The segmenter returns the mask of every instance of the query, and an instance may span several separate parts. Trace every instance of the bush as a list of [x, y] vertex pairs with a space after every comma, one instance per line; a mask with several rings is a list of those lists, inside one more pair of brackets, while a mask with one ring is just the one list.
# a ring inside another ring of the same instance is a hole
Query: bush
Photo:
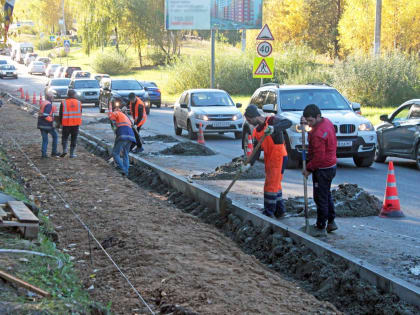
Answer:
[[411, 98], [417, 97], [420, 90], [420, 83], [419, 76], [417, 72], [417, 64], [415, 59], [404, 55], [400, 53], [395, 53], [379, 57], [353, 56], [349, 57], [346, 61], [338, 63], [334, 68], [334, 76], [333, 80], [334, 86], [338, 89], [350, 99], [363, 105], [378, 107], [388, 107], [398, 105]]
[[49, 50], [55, 47], [55, 43], [49, 41], [49, 39], [45, 38], [47, 39], [43, 39], [36, 41], [34, 45], [36, 49], [41, 50]]
[[94, 70], [99, 73], [106, 73], [111, 75], [124, 74], [128, 73], [134, 61], [122, 53], [113, 50], [102, 53], [101, 52], [96, 55], [94, 59], [93, 66]]
[[36, 30], [32, 27], [28, 25], [23, 25], [25, 26], [22, 26], [18, 29], [22, 35], [23, 34], [35, 35], [37, 34]]
[[56, 48], [55, 53], [56, 57], [60, 57], [62, 58], [67, 56], [67, 54], [64, 48], [62, 47], [58, 47], [60, 48]]

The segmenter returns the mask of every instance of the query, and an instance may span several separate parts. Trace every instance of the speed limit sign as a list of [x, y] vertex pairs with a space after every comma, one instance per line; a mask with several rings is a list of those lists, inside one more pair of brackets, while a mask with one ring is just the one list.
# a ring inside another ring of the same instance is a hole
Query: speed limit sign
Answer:
[[265, 41], [260, 43], [259, 43], [257, 47], [257, 53], [262, 57], [268, 57], [272, 52], [272, 46], [269, 42]]

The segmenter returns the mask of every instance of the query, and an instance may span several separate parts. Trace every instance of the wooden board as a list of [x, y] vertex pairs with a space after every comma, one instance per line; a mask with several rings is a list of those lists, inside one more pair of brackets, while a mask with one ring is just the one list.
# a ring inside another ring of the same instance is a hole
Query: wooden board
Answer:
[[5, 272], [0, 270], [0, 277], [5, 280], [27, 289], [40, 295], [44, 297], [51, 297], [50, 293], [32, 285], [24, 281]]
[[2, 222], [4, 216], [5, 218], [7, 215], [7, 214], [3, 209], [0, 204], [0, 222]]
[[38, 219], [24, 203], [20, 201], [10, 201], [7, 203], [11, 209], [13, 213], [20, 222], [39, 222], [39, 220]]

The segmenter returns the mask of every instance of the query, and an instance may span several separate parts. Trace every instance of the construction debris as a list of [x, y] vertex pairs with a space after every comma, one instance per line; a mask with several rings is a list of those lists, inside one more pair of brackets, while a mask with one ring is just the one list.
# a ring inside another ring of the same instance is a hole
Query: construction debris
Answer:
[[185, 142], [179, 143], [169, 148], [163, 150], [159, 152], [160, 154], [169, 155], [174, 155], [195, 156], [206, 156], [215, 155], [216, 153], [209, 148], [203, 145], [188, 141], [189, 142]]

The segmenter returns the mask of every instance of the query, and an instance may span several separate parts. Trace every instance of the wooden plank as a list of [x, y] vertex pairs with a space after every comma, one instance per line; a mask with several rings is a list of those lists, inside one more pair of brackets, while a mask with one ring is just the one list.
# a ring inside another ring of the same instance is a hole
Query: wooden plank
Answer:
[[39, 222], [38, 218], [32, 213], [30, 209], [26, 207], [26, 206], [23, 202], [19, 201], [9, 201], [8, 204], [12, 211], [16, 217], [21, 222]]
[[9, 274], [5, 272], [0, 270], [0, 277], [7, 281], [8, 281], [17, 285], [21, 287], [23, 287], [33, 292], [45, 297], [51, 297], [50, 293], [45, 291], [26, 282]]
[[0, 223], [0, 227], [37, 227], [39, 226], [38, 223], [28, 223], [13, 221], [4, 221]]
[[4, 221], [3, 220], [3, 217], [7, 217], [7, 213], [5, 212], [1, 206], [0, 204], [0, 222]]

